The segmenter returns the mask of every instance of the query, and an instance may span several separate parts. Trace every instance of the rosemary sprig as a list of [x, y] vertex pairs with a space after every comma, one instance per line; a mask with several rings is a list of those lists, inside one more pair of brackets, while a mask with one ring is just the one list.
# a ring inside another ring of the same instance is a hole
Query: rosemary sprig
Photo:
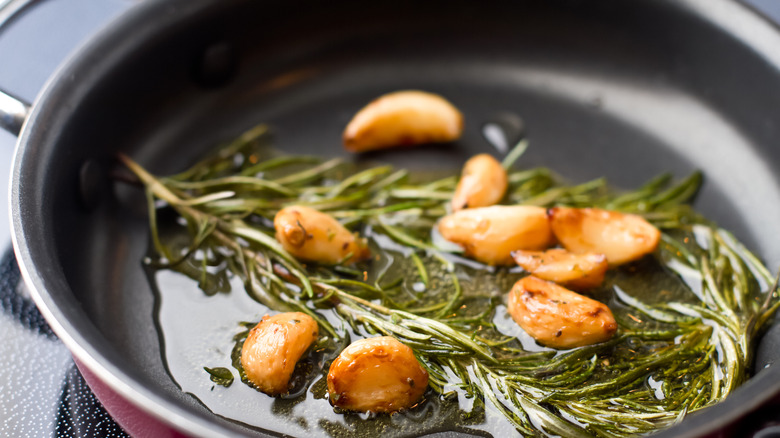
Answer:
[[[777, 282], [762, 263], [729, 233], [703, 220], [687, 205], [703, 182], [699, 172], [676, 184], [668, 174], [657, 177], [633, 192], [614, 193], [602, 178], [576, 185], [565, 185], [549, 169], [514, 169], [528, 145], [524, 140], [503, 160], [511, 182], [505, 202], [541, 205], [595, 206], [640, 214], [663, 229], [663, 242], [652, 261], [674, 275], [684, 292], [671, 301], [654, 301], [634, 287], [615, 284], [610, 293], [624, 311], [618, 335], [608, 342], [566, 351], [527, 351], [516, 337], [501, 332], [496, 325], [503, 313], [500, 297], [521, 274], [500, 270], [482, 271], [435, 246], [429, 230], [445, 212], [457, 180], [454, 176], [414, 184], [409, 172], [385, 166], [360, 168], [338, 159], [324, 161], [315, 157], [274, 155], [265, 147], [267, 128], [259, 125], [186, 171], [169, 178], [154, 177], [127, 156], [119, 157], [146, 187], [154, 266], [177, 270], [196, 279], [204, 290], [215, 287], [218, 276], [235, 275], [242, 279], [248, 294], [270, 309], [303, 311], [317, 320], [334, 349], [342, 348], [350, 337], [377, 334], [392, 335], [411, 347], [430, 375], [430, 389], [446, 398], [454, 388], [458, 397], [473, 397], [501, 412], [520, 433], [535, 437], [539, 432], [570, 436], [625, 436], [646, 433], [672, 425], [691, 412], [716, 403], [747, 378], [755, 341], [779, 306]], [[350, 227], [368, 232], [379, 254], [395, 257], [397, 262], [377, 275], [369, 265], [325, 267], [298, 263], [273, 237], [272, 220], [276, 210], [296, 202], [327, 210]], [[172, 243], [157, 212], [160, 199], [186, 222], [187, 244]]]

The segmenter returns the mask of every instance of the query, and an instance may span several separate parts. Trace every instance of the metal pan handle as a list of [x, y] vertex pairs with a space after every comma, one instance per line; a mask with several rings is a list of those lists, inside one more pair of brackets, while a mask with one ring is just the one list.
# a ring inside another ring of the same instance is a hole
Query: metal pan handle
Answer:
[[15, 135], [18, 135], [25, 120], [30, 110], [30, 105], [21, 100], [6, 93], [0, 90], [0, 127]]
[[36, 0], [0, 0], [0, 27], [17, 16], [16, 15]]
[[[29, 104], [15, 97], [0, 90], [0, 127], [10, 132], [15, 135], [19, 134], [21, 127], [29, 112], [30, 108]], [[35, 0], [0, 0], [0, 32], [6, 24], [15, 18], [26, 8], [32, 4]]]

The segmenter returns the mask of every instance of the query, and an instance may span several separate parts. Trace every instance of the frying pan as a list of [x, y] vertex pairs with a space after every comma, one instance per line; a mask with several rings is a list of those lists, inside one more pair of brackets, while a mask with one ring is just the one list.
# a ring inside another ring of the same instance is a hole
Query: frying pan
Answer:
[[[155, 296], [140, 261], [149, 247], [145, 205], [138, 190], [111, 179], [120, 150], [159, 175], [181, 170], [219, 143], [262, 121], [274, 127], [277, 147], [288, 152], [343, 156], [340, 131], [357, 109], [379, 94], [400, 89], [422, 89], [443, 94], [462, 110], [466, 117], [465, 136], [453, 145], [374, 154], [368, 158], [419, 169], [458, 169], [467, 156], [493, 148], [480, 133], [485, 123], [520, 117], [532, 146], [522, 160], [523, 166], [547, 165], [574, 182], [605, 175], [614, 186], [630, 188], [663, 171], [682, 176], [701, 168], [708, 178], [696, 202], [697, 209], [737, 235], [773, 269], [780, 265], [780, 186], [780, 31], [745, 6], [726, 0], [664, 0], [426, 1], [386, 0], [366, 1], [148, 0], [136, 6], [80, 50], [49, 82], [24, 123], [13, 167], [11, 201], [14, 246], [28, 288], [55, 332], [67, 345], [109, 409], [132, 434], [152, 434], [144, 421], [129, 420], [113, 407], [116, 398], [176, 433], [198, 436], [242, 435], [259, 436], [298, 432], [269, 418], [262, 429], [219, 417], [179, 388], [167, 371], [155, 318]], [[658, 436], [704, 436], [717, 434], [780, 393], [780, 368], [772, 366], [779, 353], [780, 331], [775, 325], [764, 337], [759, 348], [755, 376], [723, 403], [692, 416]]]

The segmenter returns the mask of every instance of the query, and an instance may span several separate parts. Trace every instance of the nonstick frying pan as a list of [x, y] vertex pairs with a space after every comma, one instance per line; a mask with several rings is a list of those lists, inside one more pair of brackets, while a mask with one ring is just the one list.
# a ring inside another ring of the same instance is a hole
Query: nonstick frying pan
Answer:
[[[264, 431], [219, 417], [179, 389], [167, 372], [155, 321], [155, 299], [140, 261], [149, 247], [145, 205], [138, 189], [112, 180], [120, 150], [160, 175], [181, 170], [216, 144], [263, 120], [275, 129], [276, 146], [286, 152], [341, 156], [340, 132], [353, 113], [376, 95], [399, 89], [423, 89], [445, 95], [466, 114], [465, 136], [455, 144], [370, 155], [370, 159], [423, 170], [457, 169], [469, 155], [493, 148], [480, 133], [485, 123], [520, 117], [532, 146], [523, 158], [525, 166], [547, 165], [575, 182], [605, 175], [615, 186], [631, 188], [663, 171], [682, 176], [697, 168], [705, 171], [706, 183], [696, 202], [697, 209], [731, 230], [773, 268], [780, 266], [780, 189], [776, 175], [780, 170], [780, 31], [749, 9], [727, 0], [665, 0], [425, 1], [363, 1], [149, 0], [136, 6], [79, 51], [50, 81], [24, 124], [14, 165], [11, 197], [14, 245], [25, 279], [44, 315], [93, 381], [161, 423], [188, 435], [274, 435], [290, 431], [283, 426]], [[759, 347], [756, 376], [723, 403], [690, 417], [661, 436], [703, 436], [716, 434], [780, 393], [780, 369], [771, 366], [779, 353], [780, 329], [772, 328]], [[131, 433], [150, 433], [139, 420], [122, 422]]]

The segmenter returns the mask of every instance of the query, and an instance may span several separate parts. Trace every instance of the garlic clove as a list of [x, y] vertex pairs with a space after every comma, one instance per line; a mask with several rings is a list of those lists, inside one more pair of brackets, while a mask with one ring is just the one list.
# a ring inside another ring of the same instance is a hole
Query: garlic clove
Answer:
[[369, 412], [385, 412], [390, 413], [409, 408], [420, 400], [428, 385], [428, 374], [418, 361], [410, 348], [394, 338], [385, 336], [364, 339], [354, 342], [347, 347], [342, 352], [330, 366], [327, 378], [329, 398], [333, 405], [352, 411]]
[[566, 349], [608, 341], [617, 331], [617, 324], [611, 311], [605, 304], [576, 293], [556, 284], [529, 275], [516, 282], [509, 294], [507, 308], [514, 321], [542, 345], [559, 349]]
[[544, 208], [533, 206], [491, 206], [462, 210], [444, 217], [438, 222], [438, 230], [443, 238], [462, 247], [466, 256], [490, 265], [509, 265], [513, 263], [511, 252], [518, 249], [533, 250], [545, 249], [555, 241]]
[[421, 91], [410, 90], [390, 93], [379, 97], [360, 110], [352, 119], [343, 132], [343, 142], [346, 149], [352, 152], [362, 152], [399, 146], [408, 146], [426, 143], [437, 143], [453, 141], [460, 137], [463, 127], [463, 117], [456, 107], [439, 95]]
[[579, 290], [591, 289], [600, 286], [603, 282], [608, 266], [607, 258], [603, 254], [589, 253], [575, 254], [563, 249], [552, 249], [545, 251], [530, 251], [518, 250], [511, 252], [516, 263], [528, 272], [539, 278], [557, 283], [564, 286]]
[[508, 185], [507, 173], [500, 163], [493, 156], [486, 154], [480, 154], [468, 159], [463, 168], [461, 178], [456, 188], [451, 204], [453, 212], [466, 208], [472, 208], [490, 206], [498, 203], [503, 197]]
[[637, 260], [645, 255], [653, 252], [657, 247], [660, 240], [660, 231], [640, 216], [636, 215], [594, 208], [579, 208], [558, 207], [548, 210], [550, 221], [553, 232], [560, 243], [568, 250], [575, 253], [593, 252], [605, 255], [609, 264], [614, 266]]

